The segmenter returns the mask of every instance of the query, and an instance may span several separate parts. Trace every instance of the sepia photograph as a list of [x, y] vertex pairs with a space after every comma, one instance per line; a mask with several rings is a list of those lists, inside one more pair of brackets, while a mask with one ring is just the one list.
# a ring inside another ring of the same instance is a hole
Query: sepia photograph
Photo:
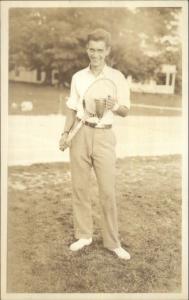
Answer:
[[122, 299], [187, 300], [188, 282], [188, 214], [187, 175], [188, 65], [187, 61], [188, 41], [187, 16], [188, 1], [166, 1], [1, 1], [1, 131], [2, 135], [1, 160], [1, 208], [1, 299], [38, 299], [42, 300], [51, 299]]

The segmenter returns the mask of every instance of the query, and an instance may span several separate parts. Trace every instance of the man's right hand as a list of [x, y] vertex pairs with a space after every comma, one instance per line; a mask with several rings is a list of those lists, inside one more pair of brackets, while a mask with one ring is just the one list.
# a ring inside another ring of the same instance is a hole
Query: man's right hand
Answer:
[[61, 136], [59, 143], [59, 148], [62, 152], [63, 151], [70, 145], [67, 143], [68, 133], [69, 132], [64, 132]]

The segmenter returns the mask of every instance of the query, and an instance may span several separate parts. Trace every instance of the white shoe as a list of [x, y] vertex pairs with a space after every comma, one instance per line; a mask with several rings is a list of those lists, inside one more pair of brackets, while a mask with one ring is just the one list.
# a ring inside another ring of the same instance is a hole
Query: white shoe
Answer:
[[79, 239], [79, 240], [75, 242], [70, 245], [70, 250], [72, 251], [76, 251], [80, 250], [85, 246], [87, 246], [91, 244], [92, 242], [92, 238], [88, 238], [90, 239]]
[[117, 248], [116, 248], [112, 250], [118, 257], [122, 259], [129, 260], [131, 257], [129, 253], [121, 247]]

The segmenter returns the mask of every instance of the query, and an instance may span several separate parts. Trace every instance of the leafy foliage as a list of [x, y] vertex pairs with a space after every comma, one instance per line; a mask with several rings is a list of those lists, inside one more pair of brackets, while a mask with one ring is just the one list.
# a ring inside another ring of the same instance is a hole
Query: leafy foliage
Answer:
[[[21, 65], [32, 69], [37, 68], [46, 72], [45, 84], [51, 84], [51, 75], [53, 68], [59, 71], [59, 82], [70, 81], [73, 73], [88, 64], [88, 59], [85, 52], [86, 36], [92, 30], [98, 27], [104, 28], [112, 33], [112, 50], [109, 62], [112, 66], [118, 68], [126, 75], [131, 75], [137, 80], [143, 80], [154, 75], [155, 70], [159, 64], [173, 62], [179, 67], [179, 43], [174, 47], [178, 48], [176, 52], [167, 51], [169, 42], [162, 42], [162, 37], [170, 35], [173, 37], [177, 35], [177, 19], [179, 12], [179, 8], [137, 8], [134, 12], [126, 8], [115, 8], [111, 7], [105, 8], [65, 8], [10, 8], [10, 70]], [[146, 52], [150, 50], [159, 54], [151, 58]]]

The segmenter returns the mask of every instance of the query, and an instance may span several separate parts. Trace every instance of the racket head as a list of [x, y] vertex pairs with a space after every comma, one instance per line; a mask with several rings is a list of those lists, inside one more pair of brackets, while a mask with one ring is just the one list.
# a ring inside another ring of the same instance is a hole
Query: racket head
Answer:
[[110, 97], [116, 100], [116, 89], [117, 89], [115, 84], [112, 80], [105, 78], [99, 78], [90, 85], [86, 91], [84, 95], [85, 110], [90, 114], [96, 115], [96, 107], [95, 100], [104, 99], [108, 99], [108, 97]]

